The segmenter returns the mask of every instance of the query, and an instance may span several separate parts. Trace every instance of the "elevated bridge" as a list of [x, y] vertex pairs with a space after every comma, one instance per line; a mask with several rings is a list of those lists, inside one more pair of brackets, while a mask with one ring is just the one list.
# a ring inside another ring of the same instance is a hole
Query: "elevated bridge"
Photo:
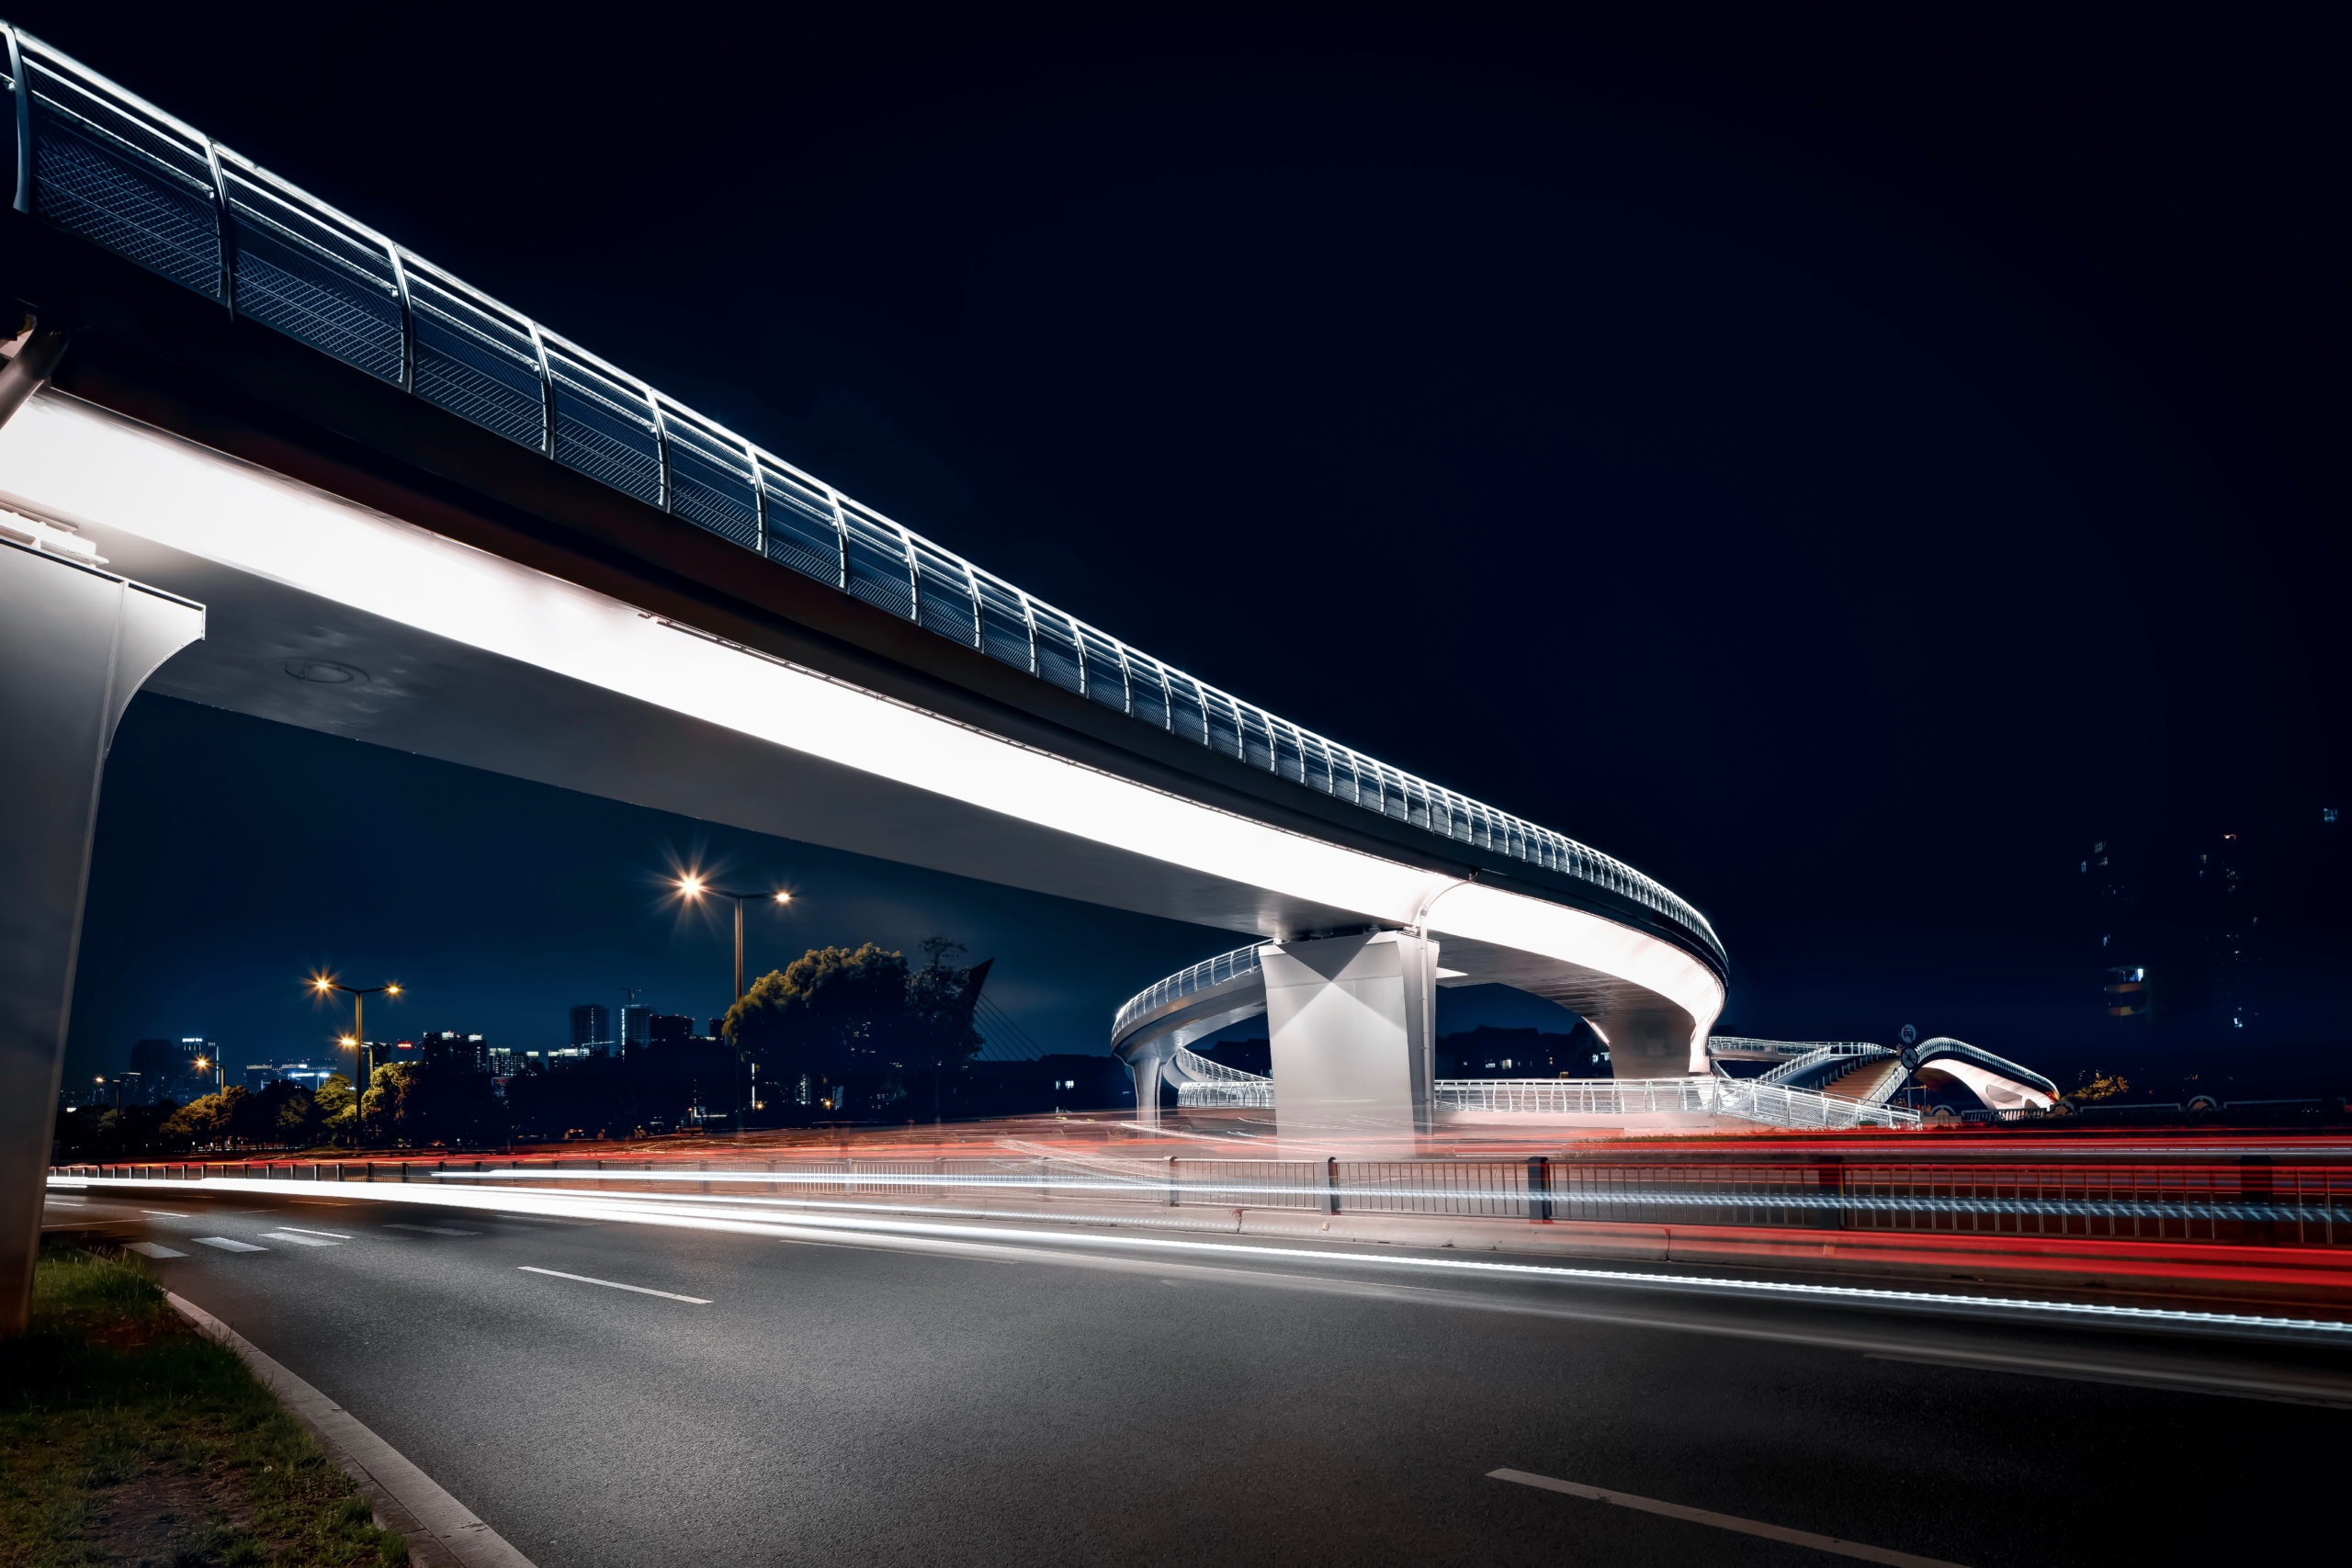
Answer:
[[1608, 1029], [1621, 1071], [1703, 1072], [1703, 1042], [1724, 999], [1724, 952], [1703, 915], [1652, 878], [1565, 835], [1403, 772], [1193, 678], [983, 570], [332, 208], [30, 36], [2, 24], [13, 125], [13, 199], [0, 217], [0, 287], [20, 316], [0, 362], [0, 716], [26, 769], [0, 859], [13, 949], [0, 984], [0, 1317], [20, 1300], [57, 1079], [88, 842], [106, 743], [130, 694], [147, 690], [613, 798], [970, 876], [1253, 935], [1278, 950], [1274, 1033], [1314, 1065], [1285, 1114], [1324, 1100], [1402, 1137], [1427, 1124], [1430, 991], [1451, 970], [1547, 995]]

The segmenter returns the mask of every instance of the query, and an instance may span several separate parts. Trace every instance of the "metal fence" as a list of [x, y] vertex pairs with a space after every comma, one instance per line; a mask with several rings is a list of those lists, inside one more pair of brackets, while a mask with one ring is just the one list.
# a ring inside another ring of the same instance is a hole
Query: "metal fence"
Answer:
[[1035, 1204], [1276, 1210], [1668, 1225], [1931, 1233], [2324, 1248], [2352, 1246], [2352, 1166], [2254, 1156], [2203, 1161], [2087, 1158], [2080, 1162], [1894, 1161], [1818, 1155], [1703, 1160], [1542, 1157], [1498, 1160], [1376, 1161], [1024, 1156], [925, 1159], [620, 1160], [397, 1159], [192, 1161], [53, 1167], [54, 1178], [167, 1181], [207, 1178], [502, 1185], [627, 1193], [632, 1190], [993, 1211]]
[[1519, 1080], [1442, 1079], [1434, 1083], [1435, 1102], [1441, 1109], [1539, 1115], [1619, 1116], [1668, 1112], [1721, 1115], [1798, 1129], [1905, 1128], [1920, 1125], [1920, 1114], [1901, 1107], [1872, 1104], [1758, 1081], [1690, 1076], [1661, 1078], [1537, 1079]]
[[469, 285], [37, 39], [3, 23], [15, 111], [16, 207], [505, 439], [893, 615], [1143, 723], [1398, 822], [1559, 873], [1625, 898], [1666, 919], [1721, 964], [1723, 946], [1701, 913], [1655, 880], [1579, 842], [1382, 763], [1201, 682], [992, 576]]
[[1110, 1038], [1114, 1042], [1122, 1041], [1134, 1023], [1160, 1009], [1196, 993], [1260, 970], [1259, 942], [1210, 958], [1166, 977], [1129, 999], [1117, 1011]]

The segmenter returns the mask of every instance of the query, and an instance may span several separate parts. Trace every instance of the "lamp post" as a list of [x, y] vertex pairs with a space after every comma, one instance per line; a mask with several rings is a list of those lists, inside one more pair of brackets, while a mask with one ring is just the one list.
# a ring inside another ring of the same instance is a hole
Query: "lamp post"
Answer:
[[215, 1070], [217, 1075], [216, 1090], [225, 1091], [225, 1063], [216, 1058], [209, 1060], [203, 1056], [198, 1056], [193, 1063], [199, 1074], [209, 1068]]
[[[680, 877], [675, 884], [680, 897], [695, 903], [706, 897], [729, 899], [733, 905], [734, 963], [732, 1001], [740, 1002], [746, 991], [744, 978], [745, 960], [743, 907], [748, 902], [771, 902], [778, 907], [792, 903], [792, 895], [785, 890], [767, 894], [745, 893], [717, 889], [697, 874], [690, 873]], [[734, 1075], [735, 1128], [739, 1138], [741, 1133], [741, 1053], [739, 1045], [734, 1050], [737, 1070]]]
[[379, 993], [393, 997], [403, 995], [403, 987], [395, 982], [370, 987], [356, 987], [344, 985], [326, 976], [314, 976], [311, 982], [316, 993], [322, 998], [339, 992], [354, 997], [355, 1017], [353, 1033], [345, 1039], [355, 1051], [355, 1135], [357, 1128], [356, 1109], [368, 1086], [368, 1066], [364, 1030], [364, 996]]

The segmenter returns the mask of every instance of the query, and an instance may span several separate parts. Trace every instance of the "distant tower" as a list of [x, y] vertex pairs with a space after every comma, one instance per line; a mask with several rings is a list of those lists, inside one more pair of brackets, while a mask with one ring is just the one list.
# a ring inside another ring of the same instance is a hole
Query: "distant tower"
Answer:
[[638, 999], [642, 994], [642, 987], [624, 987], [625, 1001], [619, 1011], [619, 1025], [616, 1038], [623, 1055], [632, 1055], [645, 1049], [650, 1043], [649, 1029], [652, 1014], [651, 1010], [639, 1004]]
[[570, 1010], [570, 1044], [576, 1049], [609, 1047], [613, 1040], [611, 1010], [603, 1004], [586, 1003], [573, 1006]]

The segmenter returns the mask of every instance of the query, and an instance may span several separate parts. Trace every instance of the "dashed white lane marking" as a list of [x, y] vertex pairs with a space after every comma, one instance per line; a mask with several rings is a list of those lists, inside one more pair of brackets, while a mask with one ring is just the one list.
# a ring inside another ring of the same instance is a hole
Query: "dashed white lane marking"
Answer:
[[399, 1223], [391, 1223], [382, 1228], [452, 1236], [463, 1236], [479, 1235], [479, 1232], [443, 1226]]
[[902, 1257], [938, 1258], [1013, 1266], [1019, 1265], [1024, 1259], [992, 1258], [944, 1250], [910, 1248], [903, 1246], [833, 1241], [818, 1241], [802, 1238], [786, 1238], [784, 1245], [886, 1253]]
[[351, 1235], [345, 1233], [333, 1233], [318, 1231], [306, 1227], [280, 1226], [281, 1231], [305, 1235], [330, 1237], [337, 1241], [346, 1241], [354, 1238]]
[[520, 1270], [639, 1293], [642, 1293], [693, 1304], [713, 1304], [709, 1299], [699, 1298], [638, 1286], [529, 1266], [517, 1266]]
[[265, 1252], [269, 1249], [229, 1238], [214, 1236], [194, 1238], [197, 1243], [226, 1251], [238, 1253], [250, 1252]]
[[333, 1247], [342, 1245], [341, 1241], [308, 1235], [295, 1233], [282, 1229], [278, 1231], [264, 1233], [264, 1239], [307, 1247]]
[[1948, 1562], [1893, 1551], [1739, 1517], [1510, 1469], [1487, 1472], [1488, 1477], [1662, 1516], [1776, 1540], [1897, 1568], [1958, 1568]]
[[185, 1213], [177, 1212], [141, 1210], [142, 1213], [165, 1217], [189, 1217]]
[[185, 1258], [187, 1254], [154, 1243], [143, 1242], [128, 1243], [128, 1249], [152, 1258]]

